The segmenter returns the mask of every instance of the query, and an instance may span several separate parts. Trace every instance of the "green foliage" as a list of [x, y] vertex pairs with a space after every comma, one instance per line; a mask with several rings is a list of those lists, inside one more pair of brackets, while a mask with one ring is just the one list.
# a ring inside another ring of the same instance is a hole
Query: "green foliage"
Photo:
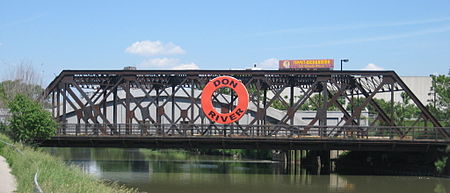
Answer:
[[441, 124], [442, 126], [446, 127], [450, 127], [450, 110], [446, 110], [446, 111], [438, 109], [434, 106], [432, 104], [428, 104], [426, 107]]
[[230, 94], [234, 91], [230, 88], [226, 87], [221, 87], [223, 88], [220, 88], [217, 90], [215, 92], [227, 95], [232, 95]]
[[5, 105], [4, 106], [6, 99], [5, 89], [3, 83], [4, 82], [1, 82], [0, 85], [0, 107], [4, 107]]
[[[392, 117], [396, 125], [402, 125], [406, 126], [409, 121], [413, 118], [419, 117], [420, 112], [419, 108], [412, 103], [410, 103], [410, 97], [406, 93], [402, 93], [402, 102], [395, 102], [391, 104], [391, 102], [386, 101], [382, 99], [373, 99], [380, 107], [385, 112], [390, 116], [392, 113]], [[347, 110], [351, 110], [352, 108], [356, 108], [362, 105], [366, 99], [364, 98], [355, 98], [352, 103], [350, 101], [347, 107]], [[378, 112], [374, 106], [368, 103], [366, 107], [370, 114], [378, 114]]]
[[313, 110], [315, 111], [319, 109], [320, 108], [321, 108], [323, 102], [323, 98], [322, 95], [318, 94], [311, 96], [305, 103], [305, 107], [307, 107], [308, 108], [304, 110]]
[[7, 134], [5, 135], [10, 135], [10, 130], [7, 124], [0, 122], [0, 133]]
[[444, 171], [447, 161], [448, 157], [444, 157], [441, 159], [439, 159], [434, 162], [434, 167], [435, 165], [436, 171], [440, 174], [442, 174]]
[[436, 100], [436, 104], [437, 108], [442, 109], [448, 109], [450, 105], [450, 76], [441, 75], [437, 76], [432, 75], [432, 85], [433, 91], [437, 93]]
[[[393, 105], [389, 102], [385, 101], [382, 99], [377, 99], [375, 100], [385, 112], [389, 114], [393, 113], [393, 118], [395, 122], [396, 125], [402, 125], [406, 126], [408, 121], [412, 119], [412, 118], [416, 118], [420, 116], [420, 111], [418, 107], [414, 104], [410, 103], [411, 99], [406, 93], [401, 93], [402, 101], [403, 102], [395, 102]], [[375, 111], [371, 109], [370, 109], [368, 110], [373, 112]]]
[[[450, 76], [440, 75], [438, 76], [432, 75], [432, 82], [431, 93], [429, 94], [433, 95], [433, 98], [431, 102], [427, 107], [434, 115], [438, 120], [440, 120], [443, 126], [450, 126]], [[449, 74], [447, 75], [450, 75], [450, 71]]]
[[287, 107], [281, 100], [274, 100], [272, 104], [271, 103], [271, 107], [279, 110], [286, 110], [288, 109], [288, 105]]
[[[300, 107], [301, 110], [305, 110], [316, 111], [320, 109], [323, 105], [324, 98], [321, 94], [317, 94], [312, 96]], [[333, 104], [329, 104], [328, 111], [335, 111], [340, 110]], [[343, 97], [339, 97], [337, 100], [337, 102], [341, 104], [343, 107], [345, 104], [345, 100]], [[330, 93], [330, 97], [332, 95], [334, 95], [334, 93]]]
[[[323, 104], [323, 96], [320, 94], [315, 94], [317, 95], [313, 95], [298, 109], [305, 111], [316, 111], [321, 108], [322, 108]], [[271, 108], [272, 107], [279, 110], [286, 110], [289, 108], [289, 104], [285, 105], [281, 100], [273, 100], [275, 101], [271, 104]], [[331, 103], [327, 110], [330, 111], [336, 111], [339, 109], [333, 104], [332, 106]], [[341, 97], [340, 97], [336, 100], [343, 106], [345, 105], [345, 98]], [[303, 96], [295, 96], [294, 103], [298, 101], [301, 98], [303, 98]], [[285, 96], [285, 100], [289, 97]], [[333, 93], [329, 94], [332, 95], [332, 94]]]
[[397, 122], [399, 122], [396, 124], [407, 125], [404, 123], [408, 120], [409, 120], [414, 117], [419, 117], [420, 113], [420, 110], [414, 104], [410, 104], [410, 102], [409, 102], [411, 99], [406, 93], [402, 93], [402, 100], [403, 102], [399, 104], [397, 104], [396, 114], [398, 118]]
[[346, 110], [351, 111], [353, 108], [353, 110], [362, 105], [365, 100], [365, 98], [362, 98], [356, 97], [352, 99], [351, 99], [346, 108]]
[[55, 121], [51, 116], [49, 112], [44, 109], [41, 104], [32, 100], [28, 97], [19, 93], [13, 100], [8, 103], [8, 106], [12, 115], [11, 119], [9, 120], [10, 124], [9, 127], [11, 130], [12, 136], [15, 141], [20, 141], [24, 143], [31, 144], [38, 139], [47, 139], [54, 135], [57, 127], [57, 123]]

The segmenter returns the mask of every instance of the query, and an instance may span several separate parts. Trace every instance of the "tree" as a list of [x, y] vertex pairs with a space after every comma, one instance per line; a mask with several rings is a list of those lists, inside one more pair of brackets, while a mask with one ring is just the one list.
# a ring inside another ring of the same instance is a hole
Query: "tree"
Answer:
[[0, 108], [3, 107], [18, 94], [23, 94], [35, 100], [39, 100], [42, 99], [42, 94], [44, 90], [40, 85], [42, 80], [41, 75], [33, 67], [30, 62], [22, 61], [16, 65], [8, 64], [4, 66], [12, 66], [12, 68], [6, 71], [8, 72], [6, 79], [0, 83]]
[[[407, 126], [411, 122], [413, 118], [419, 117], [420, 111], [418, 107], [414, 103], [410, 103], [411, 99], [406, 93], [401, 93], [402, 102], [396, 102], [392, 103], [383, 99], [373, 99], [374, 102], [390, 117], [394, 121], [396, 125], [400, 125]], [[346, 109], [349, 111], [358, 107], [362, 105], [367, 98], [355, 98], [349, 102]], [[368, 110], [371, 115], [378, 114], [378, 110], [370, 103], [368, 103], [365, 108]]]
[[318, 94], [316, 94], [311, 96], [310, 96], [303, 106], [301, 107], [303, 111], [304, 110], [309, 110], [316, 111], [322, 107], [323, 103], [323, 99], [322, 95]]
[[7, 80], [0, 83], [0, 98], [5, 104], [7, 103], [15, 97], [15, 95], [20, 94], [26, 95], [28, 97], [33, 99], [34, 100], [39, 100], [44, 90], [40, 85], [30, 84], [25, 83], [20, 81], [21, 80]]
[[397, 119], [397, 121], [396, 119], [398, 125], [402, 125], [407, 126], [406, 121], [415, 118], [419, 117], [420, 113], [420, 109], [413, 104], [410, 104], [411, 97], [407, 94], [404, 92], [401, 93], [402, 103], [399, 103], [395, 104], [394, 109]]
[[17, 94], [13, 100], [8, 103], [8, 106], [12, 115], [9, 121], [10, 123], [9, 127], [10, 127], [13, 139], [16, 141], [20, 141], [27, 144], [33, 144], [37, 140], [48, 139], [55, 134], [56, 129], [57, 125], [56, 121], [52, 118], [50, 112], [46, 111], [41, 104], [37, 102], [22, 94]]
[[[366, 99], [364, 98], [354, 97], [356, 98], [354, 98], [350, 100], [349, 101], [346, 107], [347, 112], [348, 111], [351, 111], [362, 105]], [[363, 110], [367, 109], [367, 105], [365, 109], [363, 109]]]
[[432, 75], [432, 85], [431, 89], [432, 93], [430, 93], [434, 96], [431, 102], [433, 102], [427, 106], [433, 114], [434, 114], [436, 118], [442, 122], [444, 126], [450, 126], [450, 73], [449, 71], [449, 76], [443, 75]]
[[[271, 105], [271, 107], [279, 110], [283, 110], [283, 111], [288, 109], [289, 107], [290, 106], [287, 103], [289, 103], [289, 102], [286, 103], [286, 104], [284, 103], [279, 99], [275, 99]], [[287, 99], [288, 97], [286, 96], [283, 98]]]
[[[324, 99], [323, 95], [319, 94], [315, 94], [315, 95], [310, 96], [308, 100], [300, 107], [301, 110], [305, 110], [316, 111], [322, 108], [324, 104]], [[337, 106], [333, 103], [334, 104], [328, 104], [327, 112], [328, 111], [337, 111], [339, 110]], [[337, 102], [343, 106], [345, 106], [345, 98], [341, 96], [337, 98]], [[329, 97], [333, 95], [336, 94], [331, 92], [330, 93]], [[328, 100], [329, 102], [330, 98], [328, 98], [327, 102]]]

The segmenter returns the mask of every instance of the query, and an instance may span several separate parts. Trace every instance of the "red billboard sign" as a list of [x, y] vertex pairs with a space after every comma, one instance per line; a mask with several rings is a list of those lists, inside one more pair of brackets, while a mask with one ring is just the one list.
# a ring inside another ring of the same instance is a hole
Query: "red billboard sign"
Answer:
[[334, 68], [334, 60], [332, 59], [308, 59], [304, 60], [279, 60], [279, 69], [297, 69], [295, 68], [302, 69], [317, 69], [319, 68], [330, 69]]

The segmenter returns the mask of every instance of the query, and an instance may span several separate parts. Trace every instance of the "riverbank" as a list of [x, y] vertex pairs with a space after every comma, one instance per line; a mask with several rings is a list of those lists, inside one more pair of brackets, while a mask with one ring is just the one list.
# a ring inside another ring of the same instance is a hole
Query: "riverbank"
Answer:
[[[0, 142], [0, 155], [6, 158], [7, 161], [11, 167], [12, 173], [17, 178], [17, 187], [16, 191], [25, 193], [34, 192], [35, 188], [33, 180], [37, 171], [38, 173], [38, 182], [44, 193], [45, 192], [102, 192], [107, 193], [112, 192], [131, 193], [138, 192], [137, 190], [124, 187], [117, 184], [98, 180], [92, 176], [83, 172], [80, 168], [70, 165], [65, 164], [61, 159], [52, 156], [42, 151], [38, 148], [34, 149], [20, 144], [15, 144], [17, 149]], [[0, 140], [10, 143], [13, 143], [9, 138], [1, 134], [0, 135]]]

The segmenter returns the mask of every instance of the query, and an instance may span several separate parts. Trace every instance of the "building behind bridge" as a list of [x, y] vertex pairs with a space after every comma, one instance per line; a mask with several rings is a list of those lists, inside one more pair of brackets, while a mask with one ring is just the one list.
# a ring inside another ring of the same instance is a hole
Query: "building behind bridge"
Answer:
[[[420, 102], [426, 106], [427, 104], [431, 103], [435, 96], [432, 94], [430, 94], [430, 92], [432, 84], [432, 78], [429, 76], [401, 76], [401, 78], [412, 92], [413, 92], [420, 101]], [[390, 97], [391, 97], [390, 93], [385, 92], [387, 93], [378, 93], [375, 97], [375, 98], [380, 99], [382, 99], [386, 101], [390, 101]], [[402, 103], [401, 93], [399, 92], [395, 92], [394, 95], [394, 101], [397, 102]], [[283, 97], [287, 97], [289, 96], [289, 92], [290, 91], [286, 90], [282, 93]]]
[[[432, 85], [432, 78], [429, 76], [402, 76], [401, 78], [424, 105], [429, 104], [433, 99], [434, 95], [430, 94], [430, 89]], [[300, 124], [305, 123], [313, 119], [316, 113], [315, 111], [301, 111], [295, 116], [300, 118], [296, 121]], [[329, 125], [333, 125], [340, 121], [343, 116], [341, 112], [335, 111], [329, 111], [327, 117]], [[0, 122], [4, 123], [9, 115], [8, 109], [0, 109]], [[390, 100], [390, 93], [380, 93], [376, 95], [376, 98], [381, 99], [388, 101]], [[68, 113], [74, 116], [72, 117], [68, 117], [68, 123], [77, 123], [75, 112], [70, 113], [70, 109]], [[402, 99], [399, 93], [395, 93], [394, 100], [401, 103]], [[118, 116], [118, 123], [124, 123], [124, 116]], [[280, 110], [272, 109], [273, 114], [281, 114]], [[289, 91], [283, 92], [283, 97], [289, 96]], [[367, 117], [370, 115], [366, 111], [362, 117]], [[119, 107], [118, 110], [121, 111], [125, 111], [124, 108]], [[123, 115], [125, 113], [119, 113], [119, 115]], [[362, 125], [365, 125], [364, 119]], [[272, 121], [276, 121], [275, 117]], [[184, 100], [178, 99], [182, 102]], [[242, 119], [245, 120], [246, 116]], [[170, 109], [167, 110], [170, 111]]]

